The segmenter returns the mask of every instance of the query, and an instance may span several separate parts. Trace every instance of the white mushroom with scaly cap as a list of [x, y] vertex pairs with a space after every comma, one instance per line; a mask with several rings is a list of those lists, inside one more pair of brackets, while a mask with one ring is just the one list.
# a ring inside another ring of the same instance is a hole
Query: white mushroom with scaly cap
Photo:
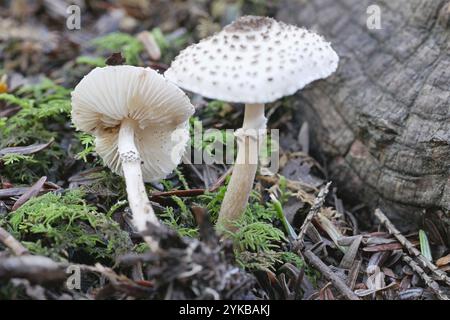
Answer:
[[[184, 148], [189, 139], [188, 119], [194, 112], [194, 108], [185, 94], [178, 88], [152, 69], [129, 66], [108, 66], [93, 70], [81, 80], [72, 93], [72, 120], [78, 130], [93, 134], [96, 138], [96, 151], [112, 171], [125, 177], [128, 199], [133, 215], [133, 223], [139, 232], [146, 230], [148, 222], [158, 226], [158, 220], [150, 204], [143, 181], [155, 181], [166, 177], [180, 163]], [[147, 236], [146, 241], [155, 248], [156, 244]]]
[[238, 153], [232, 176], [219, 215], [219, 223], [232, 230], [233, 224], [245, 210], [256, 172], [257, 164], [248, 162], [250, 138], [255, 137], [255, 133], [266, 129], [266, 119], [264, 115], [264, 104], [294, 93], [315, 80], [326, 78], [337, 69], [339, 58], [328, 42], [318, 35], [305, 29], [283, 23], [267, 17], [245, 16], [225, 27], [222, 31], [183, 50], [165, 73], [166, 78], [183, 88], [209, 98], [238, 103], [245, 103], [244, 127], [238, 131]]

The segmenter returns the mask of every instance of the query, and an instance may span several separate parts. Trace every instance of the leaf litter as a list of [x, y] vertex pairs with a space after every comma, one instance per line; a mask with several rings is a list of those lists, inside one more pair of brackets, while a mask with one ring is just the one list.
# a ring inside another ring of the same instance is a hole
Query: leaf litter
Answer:
[[[0, 14], [3, 33], [0, 38], [0, 179], [0, 298], [18, 297], [25, 299], [266, 299], [449, 299], [449, 281], [446, 273], [450, 268], [449, 250], [444, 241], [448, 236], [435, 226], [403, 235], [381, 211], [343, 202], [339, 196], [339, 186], [327, 185], [326, 161], [312, 153], [308, 122], [299, 125], [292, 122], [293, 105], [289, 98], [269, 106], [269, 126], [281, 129], [280, 174], [273, 176], [257, 175], [253, 193], [239, 232], [220, 242], [216, 234], [214, 225], [232, 168], [221, 165], [194, 165], [186, 162], [171, 176], [157, 184], [149, 185], [150, 200], [165, 226], [154, 235], [161, 243], [161, 251], [151, 253], [129, 224], [130, 217], [123, 181], [103, 167], [95, 151], [92, 138], [75, 132], [70, 123], [70, 91], [83, 75], [96, 66], [127, 63], [163, 70], [183, 47], [215, 32], [223, 25], [246, 13], [276, 15], [277, 5], [254, 1], [244, 5], [237, 1], [231, 6], [221, 6], [219, 1], [213, 1], [211, 6], [191, 0], [172, 2], [156, 1], [151, 9], [142, 2], [123, 1], [105, 9], [99, 0], [88, 7], [82, 5], [85, 22], [83, 32], [70, 32], [64, 28], [64, 1], [41, 1], [26, 10], [3, 5]], [[192, 100], [198, 108], [196, 118], [211, 128], [237, 128], [242, 114], [241, 108], [193, 96]], [[81, 268], [83, 287], [71, 290], [66, 283], [68, 266]], [[361, 213], [378, 217], [368, 228], [361, 228], [357, 220]]]

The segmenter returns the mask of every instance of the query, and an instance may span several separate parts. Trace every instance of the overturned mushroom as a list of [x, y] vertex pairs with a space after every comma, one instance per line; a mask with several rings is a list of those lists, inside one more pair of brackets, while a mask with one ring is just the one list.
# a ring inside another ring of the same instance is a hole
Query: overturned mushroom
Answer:
[[233, 222], [237, 220], [245, 210], [256, 172], [258, 161], [247, 161], [251, 156], [249, 148], [251, 137], [255, 138], [266, 129], [266, 119], [264, 115], [264, 104], [292, 94], [315, 80], [326, 78], [336, 70], [339, 58], [330, 45], [320, 36], [312, 32], [265, 17], [245, 16], [228, 25], [220, 32], [182, 51], [165, 74], [166, 78], [183, 88], [197, 93], [209, 98], [238, 103], [245, 103], [244, 127], [237, 132], [238, 140], [238, 153], [231, 180], [220, 211], [219, 223], [233, 231]]
[[[109, 66], [102, 68], [96, 68], [81, 80], [72, 93], [72, 119], [77, 129], [93, 134], [96, 138], [96, 151], [112, 171], [125, 177], [128, 199], [133, 215], [133, 223], [139, 232], [145, 231], [149, 222], [158, 226], [158, 221], [150, 204], [143, 181], [154, 181], [164, 178], [179, 164], [185, 146], [189, 138], [188, 119], [195, 111], [186, 95], [178, 88], [152, 69], [129, 66]], [[145, 239], [152, 247], [156, 245], [149, 238]]]

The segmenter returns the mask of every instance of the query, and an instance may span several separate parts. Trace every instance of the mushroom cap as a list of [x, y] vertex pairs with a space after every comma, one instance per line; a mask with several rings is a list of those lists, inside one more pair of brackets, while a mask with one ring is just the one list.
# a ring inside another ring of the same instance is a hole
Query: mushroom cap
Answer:
[[165, 73], [166, 78], [183, 88], [209, 98], [238, 103], [265, 103], [272, 102], [284, 96], [291, 95], [313, 81], [327, 77], [337, 69], [339, 58], [328, 42], [318, 35], [305, 29], [283, 23], [267, 17], [249, 16], [244, 16], [227, 26], [220, 32], [185, 49], [176, 57], [171, 66]]
[[72, 120], [78, 130], [85, 131], [96, 136], [96, 151], [102, 158], [107, 166], [115, 173], [122, 174], [121, 162], [118, 151], [118, 138], [122, 119], [129, 118], [136, 121], [134, 138], [136, 147], [140, 154], [144, 181], [155, 181], [166, 177], [180, 162], [189, 138], [188, 119], [194, 112], [194, 108], [183, 91], [168, 81], [161, 75], [152, 69], [130, 66], [109, 66], [101, 68], [96, 68], [83, 78], [72, 93]]

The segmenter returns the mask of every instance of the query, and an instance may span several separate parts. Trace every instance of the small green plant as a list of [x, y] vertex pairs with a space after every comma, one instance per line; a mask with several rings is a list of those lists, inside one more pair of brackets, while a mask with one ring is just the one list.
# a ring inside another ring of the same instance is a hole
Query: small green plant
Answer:
[[95, 194], [99, 196], [103, 196], [104, 200], [103, 205], [111, 208], [108, 212], [112, 214], [118, 208], [114, 208], [115, 205], [120, 205], [117, 201], [123, 202], [126, 197], [126, 190], [124, 179], [120, 176], [110, 171], [110, 170], [106, 168], [100, 171], [95, 171], [91, 173], [84, 176], [87, 179], [92, 181], [90, 185], [83, 186], [87, 193]]
[[279, 182], [278, 182], [280, 193], [279, 200], [281, 205], [283, 205], [287, 202], [289, 198], [292, 194], [291, 193], [288, 189], [287, 186], [287, 182], [286, 178], [282, 175], [279, 175]]
[[49, 175], [51, 166], [59, 166], [64, 164], [54, 160], [61, 159], [65, 151], [60, 146], [61, 132], [69, 132], [66, 126], [69, 118], [70, 109], [70, 90], [56, 84], [47, 78], [39, 83], [23, 87], [14, 94], [0, 94], [0, 101], [19, 107], [19, 111], [12, 116], [0, 120], [0, 149], [6, 147], [26, 146], [36, 143], [46, 143], [52, 139], [56, 140], [52, 145], [32, 156], [26, 155], [8, 154], [2, 158], [5, 168], [3, 174], [12, 182], [23, 182], [30, 183], [40, 176]]
[[174, 230], [178, 232], [181, 236], [196, 237], [198, 236], [198, 229], [188, 205], [185, 200], [177, 196], [172, 196], [171, 199], [175, 203], [175, 207], [166, 207], [165, 209], [159, 216], [165, 224]]
[[236, 252], [236, 262], [240, 267], [249, 271], [254, 271], [263, 270], [272, 271], [276, 268], [273, 266], [283, 263], [280, 257], [280, 252], [275, 251], [271, 250], [266, 252], [259, 252], [257, 253], [248, 251]]
[[155, 28], [153, 29], [152, 29], [151, 33], [160, 49], [162, 53], [171, 47], [167, 40], [160, 28]]
[[186, 47], [189, 39], [189, 33], [182, 33], [184, 32], [179, 33], [175, 32], [169, 35], [165, 35], [160, 28], [155, 28], [150, 31], [160, 49], [162, 54], [162, 62], [169, 64], [172, 61], [182, 48]]
[[163, 179], [159, 182], [163, 185], [164, 189], [164, 190], [168, 191], [173, 189], [174, 187], [173, 183], [171, 183], [173, 182], [167, 179]]
[[[139, 40], [132, 36], [128, 34], [119, 32], [114, 32], [102, 37], [97, 38], [92, 41], [93, 45], [98, 48], [102, 50], [108, 51], [110, 54], [114, 52], [121, 52], [125, 59], [127, 64], [133, 65], [137, 65], [140, 63], [140, 59], [139, 55], [144, 49], [142, 44]], [[92, 59], [88, 62], [94, 62]], [[100, 61], [94, 61], [98, 63]], [[86, 62], [86, 59], [83, 60]]]
[[0, 160], [3, 164], [5, 168], [2, 173], [12, 181], [30, 182], [38, 177], [34, 174], [35, 170], [39, 172], [48, 171], [50, 168], [51, 162], [45, 157], [41, 157], [33, 155], [24, 155], [12, 153], [0, 157]]
[[29, 144], [36, 142], [46, 142], [57, 136], [49, 129], [56, 124], [64, 124], [67, 120], [71, 109], [70, 102], [70, 90], [55, 84], [50, 79], [45, 79], [40, 83], [36, 85], [22, 87], [15, 95], [6, 93], [0, 94], [0, 100], [21, 107], [20, 111], [6, 120], [0, 123], [0, 147], [13, 146]]
[[94, 67], [102, 67], [106, 66], [105, 59], [101, 57], [83, 56], [81, 56], [76, 59], [76, 63], [79, 64], [85, 64]]
[[236, 154], [237, 150], [237, 145], [235, 142], [235, 137], [232, 130], [225, 130], [211, 129], [203, 130], [202, 122], [196, 117], [192, 117], [189, 122], [190, 128], [190, 137], [191, 135], [190, 143], [195, 153], [200, 151], [205, 158], [207, 154], [212, 158], [211, 161], [217, 160], [222, 163], [225, 161], [225, 156], [232, 156]]
[[[235, 137], [231, 131], [227, 130], [214, 130], [210, 131], [206, 130], [203, 136], [203, 142], [202, 149], [206, 151], [210, 156], [215, 156], [217, 151], [221, 152], [220, 153], [220, 159], [223, 157], [228, 144], [233, 145]], [[236, 149], [232, 151], [236, 154]]]
[[282, 252], [278, 252], [278, 256], [280, 260], [284, 263], [290, 263], [297, 267], [299, 269], [304, 269], [305, 273], [305, 274], [312, 283], [314, 286], [321, 275], [320, 272], [319, 272], [305, 264], [304, 260], [301, 258], [296, 254], [290, 251], [284, 251]]
[[85, 162], [88, 162], [88, 157], [94, 157], [95, 147], [95, 137], [89, 134], [80, 132], [76, 134], [77, 137], [83, 149], [79, 152], [76, 154], [77, 159], [81, 159]]
[[202, 113], [202, 115], [206, 117], [210, 117], [217, 118], [217, 114], [218, 115], [221, 113], [225, 106], [225, 102], [224, 102], [217, 100], [213, 100], [209, 102], [208, 102], [207, 106], [204, 109]]
[[207, 192], [204, 194], [197, 197], [199, 207], [200, 206], [202, 206], [206, 208], [212, 222], [215, 223], [217, 220], [221, 205], [223, 199], [226, 191], [226, 187], [222, 186], [215, 192]]
[[184, 224], [180, 221], [184, 219], [183, 218], [176, 214], [174, 208], [170, 207], [166, 207], [166, 208], [163, 213], [162, 213], [158, 216], [162, 219], [163, 223], [172, 229], [176, 231], [177, 231], [180, 236], [197, 237], [198, 235], [198, 229], [189, 225]]
[[431, 251], [430, 246], [427, 235], [426, 234], [424, 230], [419, 230], [419, 234], [420, 248], [422, 254], [427, 260], [432, 261], [433, 261]]
[[189, 185], [185, 177], [181, 171], [177, 168], [174, 171], [182, 185], [184, 186], [182, 187], [186, 190], [190, 189]]
[[268, 252], [274, 249], [279, 248], [279, 242], [285, 241], [285, 236], [281, 230], [268, 223], [264, 222], [253, 222], [245, 225], [241, 225], [237, 232], [233, 234], [233, 239], [235, 243], [235, 247], [239, 250], [243, 251], [245, 250], [255, 252]]
[[250, 200], [244, 215], [235, 223], [237, 228], [237, 232], [231, 232], [223, 230], [233, 241], [235, 249], [236, 259], [239, 265], [249, 270], [274, 269], [276, 265], [282, 262], [280, 255], [282, 251], [282, 246], [287, 240], [282, 230], [276, 227], [273, 223], [276, 218], [276, 213], [272, 205], [264, 206], [259, 203], [260, 195], [254, 191], [250, 194]]
[[272, 202], [271, 204], [272, 208], [275, 212], [278, 218], [281, 222], [282, 223], [286, 233], [290, 238], [291, 239], [296, 239], [297, 235], [293, 228], [287, 220], [285, 215], [284, 214], [281, 202], [272, 195], [271, 196]]
[[7, 166], [10, 165], [24, 161], [25, 162], [27, 162], [31, 164], [36, 164], [37, 162], [33, 157], [32, 155], [25, 155], [14, 153], [9, 153], [1, 157], [3, 164]]

